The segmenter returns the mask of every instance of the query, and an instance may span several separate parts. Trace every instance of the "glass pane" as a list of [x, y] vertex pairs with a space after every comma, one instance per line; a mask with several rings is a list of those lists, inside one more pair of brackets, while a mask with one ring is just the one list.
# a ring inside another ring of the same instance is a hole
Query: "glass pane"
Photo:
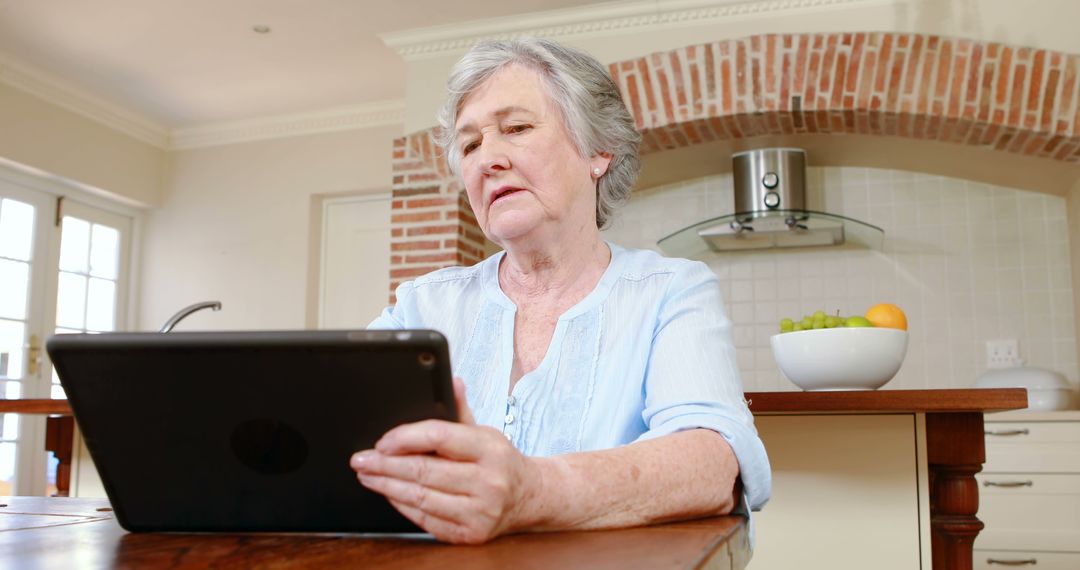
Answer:
[[86, 221], [70, 217], [64, 217], [62, 226], [61, 249], [59, 265], [60, 270], [84, 273], [88, 271], [89, 240], [90, 224]]
[[19, 414], [7, 413], [9, 414], [3, 414], [2, 428], [0, 428], [0, 439], [12, 441], [18, 439], [19, 423]]
[[25, 334], [25, 328], [23, 323], [18, 321], [0, 320], [0, 353], [7, 353], [7, 378], [22, 379], [23, 369]]
[[0, 443], [0, 495], [5, 496], [9, 496], [13, 495], [14, 487], [15, 459], [16, 447], [14, 443], [6, 443]]
[[9, 399], [16, 399], [21, 397], [21, 383], [14, 381], [4, 382], [5, 386], [3, 393], [4, 398]]
[[60, 272], [59, 276], [57, 306], [57, 325], [65, 327], [83, 329], [84, 325], [87, 278], [76, 274]]
[[90, 278], [87, 299], [87, 318], [86, 328], [93, 331], [106, 332], [113, 331], [115, 324], [115, 302], [116, 286], [113, 281], [95, 278]]
[[57, 371], [56, 371], [55, 366], [52, 370], [50, 387], [51, 385], [50, 397], [56, 399], [66, 399], [66, 395], [61, 384]]
[[53, 454], [49, 454], [48, 457], [47, 472], [46, 472], [48, 484], [46, 490], [46, 496], [53, 496], [57, 493], [56, 482], [57, 469], [59, 464], [59, 460]]
[[26, 319], [29, 272], [29, 263], [0, 259], [0, 317], [15, 319]]
[[33, 233], [34, 207], [28, 204], [5, 198], [0, 200], [0, 256], [20, 260], [27, 261], [31, 259]]
[[116, 280], [118, 273], [119, 239], [119, 230], [102, 225], [94, 224], [92, 228], [90, 262], [90, 274], [97, 277], [101, 277]]
[[8, 376], [8, 372], [9, 364], [11, 356], [4, 348], [0, 347], [0, 378], [4, 378]]

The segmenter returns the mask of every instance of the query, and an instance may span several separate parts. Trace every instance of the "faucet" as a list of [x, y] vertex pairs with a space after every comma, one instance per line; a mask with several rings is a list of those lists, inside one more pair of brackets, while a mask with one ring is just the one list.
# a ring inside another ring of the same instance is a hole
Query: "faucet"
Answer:
[[166, 322], [161, 328], [159, 332], [164, 333], [170, 332], [182, 319], [195, 312], [207, 308], [211, 308], [215, 311], [221, 310], [222, 305], [220, 301], [208, 301], [193, 304], [182, 309], [171, 317]]

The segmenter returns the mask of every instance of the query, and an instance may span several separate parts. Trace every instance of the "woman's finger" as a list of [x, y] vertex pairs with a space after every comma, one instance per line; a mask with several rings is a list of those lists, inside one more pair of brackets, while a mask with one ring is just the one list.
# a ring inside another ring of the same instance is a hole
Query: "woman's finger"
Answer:
[[433, 535], [438, 539], [445, 542], [464, 544], [479, 544], [491, 537], [485, 534], [481, 535], [461, 524], [443, 519], [402, 503], [391, 500], [391, 505], [403, 515], [415, 524]]
[[455, 376], [452, 381], [455, 398], [457, 407], [459, 422], [468, 425], [475, 425], [476, 423], [468, 404], [465, 384], [460, 378]]
[[474, 499], [468, 496], [447, 493], [408, 481], [376, 475], [361, 474], [358, 478], [362, 485], [384, 496], [389, 500], [414, 508], [449, 522], [464, 522], [476, 513], [470, 506]]
[[389, 477], [412, 482], [441, 491], [454, 494], [468, 494], [474, 487], [477, 469], [474, 463], [453, 461], [429, 455], [388, 455], [373, 451], [366, 451], [355, 455], [351, 465], [359, 474]]
[[376, 442], [375, 447], [379, 452], [395, 455], [435, 453], [445, 458], [463, 461], [477, 461], [490, 449], [491, 434], [499, 435], [493, 428], [436, 420], [426, 420], [396, 427], [385, 434]]

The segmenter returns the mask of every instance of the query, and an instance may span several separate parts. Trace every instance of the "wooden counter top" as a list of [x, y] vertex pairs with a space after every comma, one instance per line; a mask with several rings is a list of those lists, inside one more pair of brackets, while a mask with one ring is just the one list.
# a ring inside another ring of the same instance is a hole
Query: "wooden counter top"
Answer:
[[[921, 413], [944, 412], [991, 412], [1027, 408], [1026, 390], [1021, 388], [995, 388], [990, 389], [873, 390], [804, 392], [800, 391], [766, 392], [747, 392], [745, 396], [753, 413]], [[8, 400], [0, 399], [0, 413], [8, 412], [71, 415], [71, 410], [67, 400], [38, 399]]]
[[530, 533], [506, 536], [480, 546], [458, 546], [439, 543], [422, 536], [405, 537], [340, 534], [270, 533], [264, 534], [186, 533], [127, 533], [117, 524], [107, 500], [30, 497], [0, 497], [0, 567], [53, 568], [255, 568], [352, 568], [470, 570], [517, 568], [584, 568], [694, 570], [705, 568], [742, 570], [750, 560], [749, 537], [744, 517], [726, 516], [627, 529], [594, 531]]
[[872, 390], [804, 392], [800, 391], [778, 392], [747, 392], [745, 396], [752, 412], [756, 414], [789, 413], [939, 413], [991, 412], [1027, 408], [1027, 394], [1024, 388], [995, 388], [989, 389]]
[[63, 415], [69, 415], [73, 414], [67, 400], [51, 399], [0, 399], [0, 413], [54, 414]]

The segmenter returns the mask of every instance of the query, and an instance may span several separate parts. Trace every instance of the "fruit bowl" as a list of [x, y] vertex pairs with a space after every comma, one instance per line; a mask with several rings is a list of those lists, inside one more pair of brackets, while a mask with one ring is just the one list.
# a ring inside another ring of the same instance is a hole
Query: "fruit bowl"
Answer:
[[787, 378], [804, 390], [869, 390], [878, 389], [894, 377], [901, 367], [906, 351], [908, 340], [908, 331], [892, 328], [858, 327], [798, 331], [778, 334], [771, 337], [771, 346], [780, 369]]

